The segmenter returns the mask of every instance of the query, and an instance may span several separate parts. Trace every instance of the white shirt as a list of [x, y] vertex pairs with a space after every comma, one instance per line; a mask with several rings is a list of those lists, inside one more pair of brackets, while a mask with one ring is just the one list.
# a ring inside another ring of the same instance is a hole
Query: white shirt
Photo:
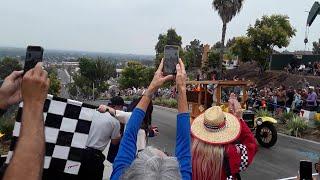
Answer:
[[99, 150], [103, 151], [106, 147], [110, 141], [110, 139], [115, 139], [120, 138], [120, 124], [118, 120], [113, 117], [108, 113], [101, 113], [97, 111], [93, 114], [92, 122], [90, 130], [87, 141], [87, 145], [85, 146], [90, 147]]
[[[146, 148], [146, 134], [144, 130], [143, 129], [139, 129], [137, 136], [137, 140], [136, 144], [138, 152], [140, 150], [142, 150]], [[116, 116], [115, 114], [116, 119], [118, 119], [121, 123], [126, 124], [127, 124], [129, 119], [130, 119], [132, 112], [127, 112], [116, 110]]]

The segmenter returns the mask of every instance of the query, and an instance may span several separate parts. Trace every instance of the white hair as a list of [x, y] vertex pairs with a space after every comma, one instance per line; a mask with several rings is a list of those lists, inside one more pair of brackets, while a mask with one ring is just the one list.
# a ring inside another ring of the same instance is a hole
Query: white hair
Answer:
[[124, 173], [121, 177], [122, 180], [180, 180], [181, 178], [180, 170], [178, 160], [174, 157], [161, 157], [155, 154], [156, 149], [151, 147], [147, 147], [146, 149], [140, 152], [129, 168], [124, 171]]

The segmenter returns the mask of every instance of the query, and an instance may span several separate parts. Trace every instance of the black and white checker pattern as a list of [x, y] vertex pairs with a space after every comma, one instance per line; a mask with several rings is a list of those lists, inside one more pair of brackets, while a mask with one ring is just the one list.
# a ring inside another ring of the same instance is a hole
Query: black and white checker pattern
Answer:
[[243, 171], [248, 167], [249, 161], [248, 155], [247, 148], [245, 145], [241, 144], [236, 144], [236, 145], [240, 150], [241, 156], [240, 160], [241, 158], [240, 166], [239, 170], [242, 171]]
[[[81, 159], [83, 150], [86, 146], [87, 140], [91, 125], [93, 114], [95, 111], [95, 107], [84, 103], [72, 100], [55, 97], [49, 94], [46, 100], [43, 111], [45, 124], [45, 134], [46, 148], [44, 164], [44, 169], [53, 169], [56, 171], [63, 172], [68, 174], [77, 175], [81, 165]], [[23, 103], [21, 103], [18, 112], [13, 132], [13, 137], [9, 152], [6, 161], [7, 165], [10, 161], [17, 141], [20, 133], [22, 111]]]
[[225, 179], [227, 180], [233, 180], [233, 176], [230, 176]]

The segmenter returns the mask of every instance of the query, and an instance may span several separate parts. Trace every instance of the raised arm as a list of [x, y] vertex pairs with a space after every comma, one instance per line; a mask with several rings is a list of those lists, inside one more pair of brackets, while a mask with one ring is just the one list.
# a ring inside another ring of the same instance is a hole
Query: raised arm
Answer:
[[176, 82], [178, 90], [178, 110], [179, 114], [177, 116], [177, 123], [176, 146], [175, 155], [177, 158], [180, 166], [180, 170], [182, 177], [182, 179], [186, 180], [187, 179], [191, 179], [192, 175], [191, 157], [191, 153], [190, 146], [191, 148], [190, 126], [190, 115], [188, 112], [187, 100], [186, 93], [186, 79], [187, 77], [184, 65], [181, 59], [180, 59], [178, 64], [176, 68], [177, 68]]
[[42, 69], [42, 65], [38, 63], [35, 68], [29, 71], [24, 75], [22, 83], [22, 96], [24, 104], [22, 116], [22, 123], [20, 135], [13, 157], [4, 176], [5, 180], [17, 179], [32, 180], [38, 179], [42, 179], [42, 174], [44, 157], [45, 145], [44, 127], [43, 114], [43, 109], [45, 98], [46, 100], [49, 84], [49, 80], [47, 77], [47, 72]]
[[122, 174], [124, 169], [130, 166], [136, 156], [136, 152], [137, 146], [136, 148], [137, 135], [149, 104], [151, 100], [152, 96], [163, 83], [173, 78], [172, 74], [164, 77], [162, 73], [163, 61], [162, 61], [159, 66], [158, 70], [156, 71], [153, 79], [137, 106], [134, 110], [127, 124], [125, 132], [121, 142], [119, 150], [114, 162], [113, 167], [113, 171], [111, 175], [111, 179], [119, 179]]
[[127, 112], [119, 110], [116, 110], [111, 107], [104, 105], [100, 105], [98, 109], [99, 112], [104, 113], [108, 111], [111, 115], [115, 117], [119, 122], [123, 124], [127, 124], [132, 114], [132, 112]]

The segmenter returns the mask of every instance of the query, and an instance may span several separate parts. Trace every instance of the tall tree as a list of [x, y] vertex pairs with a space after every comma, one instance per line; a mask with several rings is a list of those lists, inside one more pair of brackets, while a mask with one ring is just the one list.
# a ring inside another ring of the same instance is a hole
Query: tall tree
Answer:
[[197, 68], [201, 67], [201, 63], [203, 51], [203, 44], [201, 44], [200, 40], [195, 39], [189, 43], [191, 44], [189, 45], [187, 45], [185, 49], [186, 50], [184, 58], [186, 59], [184, 59], [187, 63], [188, 67], [197, 67]]
[[254, 26], [250, 26], [247, 31], [247, 35], [251, 40], [251, 46], [253, 54], [253, 59], [259, 63], [261, 75], [265, 71], [268, 66], [270, 58], [273, 52], [274, 47], [283, 48], [281, 47], [286, 47], [290, 44], [290, 39], [294, 36], [296, 31], [291, 25], [288, 16], [284, 15], [273, 15], [269, 16], [264, 16], [260, 19], [257, 19]]
[[176, 29], [171, 28], [164, 34], [159, 34], [158, 39], [158, 41], [156, 45], [155, 46], [156, 54], [155, 63], [155, 67], [157, 67], [160, 63], [160, 61], [163, 57], [164, 47], [167, 45], [175, 45], [180, 47], [180, 52], [179, 54], [182, 58], [183, 52], [181, 48], [182, 42], [182, 37], [177, 34], [175, 30]]
[[117, 76], [116, 75], [116, 65], [112, 62], [106, 60], [100, 57], [96, 59], [92, 59], [83, 57], [84, 58], [79, 58], [79, 69], [80, 67], [79, 73], [76, 73], [73, 75], [74, 83], [68, 87], [69, 91], [69, 93], [73, 96], [79, 92], [80, 92], [80, 95], [86, 98], [90, 96], [92, 94], [93, 84], [95, 87], [94, 92], [97, 93], [101, 93], [108, 89], [108, 85], [106, 82], [109, 78]]
[[227, 23], [229, 23], [240, 11], [242, 7], [243, 3], [244, 0], [213, 0], [212, 5], [212, 6], [218, 13], [221, 19], [223, 24], [222, 31], [221, 43], [222, 47], [220, 51], [220, 60], [219, 64], [221, 70], [222, 68], [223, 56], [224, 48], [226, 31], [227, 27]]
[[320, 38], [318, 42], [314, 41], [316, 42], [313, 42], [313, 54], [318, 54], [319, 56], [320, 52]]

